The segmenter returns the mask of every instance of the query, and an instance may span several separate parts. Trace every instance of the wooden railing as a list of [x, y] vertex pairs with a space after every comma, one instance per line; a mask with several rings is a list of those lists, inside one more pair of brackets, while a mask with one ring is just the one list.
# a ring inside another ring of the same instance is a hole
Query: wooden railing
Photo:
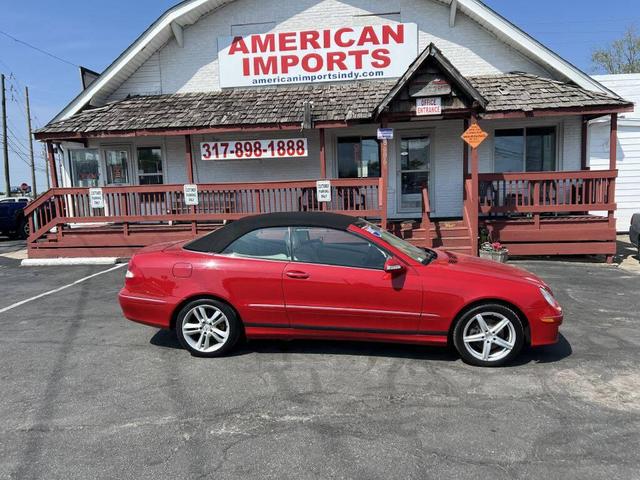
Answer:
[[483, 214], [532, 214], [537, 215], [547, 213], [581, 213], [591, 211], [615, 211], [614, 190], [617, 170], [599, 171], [534, 172], [490, 174], [479, 174], [479, 211]]
[[431, 248], [433, 245], [433, 240], [431, 236], [431, 226], [430, 215], [431, 211], [430, 206], [429, 194], [427, 184], [423, 185], [421, 190], [422, 196], [422, 212], [421, 227], [425, 232], [426, 243], [426, 247]]
[[61, 228], [64, 224], [109, 223], [123, 223], [126, 227], [129, 223], [150, 222], [186, 222], [234, 220], [248, 215], [275, 212], [314, 211], [327, 211], [365, 217], [380, 218], [384, 203], [381, 197], [380, 179], [331, 179], [331, 202], [318, 202], [315, 180], [254, 183], [198, 184], [199, 201], [197, 206], [186, 205], [182, 185], [157, 185], [110, 187], [102, 187], [104, 208], [94, 209], [91, 205], [88, 188], [56, 188], [50, 190], [24, 209], [31, 228], [30, 242], [35, 241], [55, 226]]

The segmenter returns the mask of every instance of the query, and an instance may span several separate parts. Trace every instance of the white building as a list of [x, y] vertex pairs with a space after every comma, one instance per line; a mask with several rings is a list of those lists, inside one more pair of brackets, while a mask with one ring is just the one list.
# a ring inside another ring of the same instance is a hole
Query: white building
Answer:
[[[618, 168], [619, 174], [616, 187], [616, 193], [617, 209], [616, 214], [618, 231], [624, 232], [628, 231], [632, 215], [640, 212], [640, 110], [638, 106], [640, 102], [640, 74], [621, 74], [619, 75], [599, 75], [593, 77], [598, 81], [625, 99], [634, 102], [636, 108], [631, 112], [621, 114], [618, 120]], [[610, 123], [607, 116], [591, 122], [589, 134], [589, 147], [590, 167], [594, 170], [608, 169], [609, 165], [609, 131]]]
[[[147, 241], [130, 242], [140, 221], [157, 221], [176, 232], [176, 222], [194, 222], [188, 236], [207, 228], [206, 223], [264, 211], [320, 208], [372, 217], [399, 231], [401, 221], [416, 220], [412, 234], [415, 242], [475, 253], [479, 229], [485, 227], [517, 254], [614, 253], [613, 174], [581, 172], [586, 161], [584, 116], [616, 115], [630, 109], [629, 104], [477, 0], [187, 0], [168, 10], [36, 136], [50, 145], [51, 156], [57, 154], [59, 184], [69, 190], [50, 193], [60, 204], [57, 221], [41, 213], [29, 246], [33, 255], [51, 255], [55, 248], [74, 255], [87, 245], [76, 239], [65, 243], [65, 232], [44, 242], [49, 225], [103, 221], [110, 223], [114, 253]], [[476, 151], [469, 152], [460, 138], [467, 125], [477, 121], [488, 136]], [[192, 209], [183, 209], [181, 191], [184, 183], [199, 185], [200, 203]], [[321, 205], [315, 196], [315, 181], [326, 178], [332, 182], [332, 201]], [[102, 187], [107, 207], [90, 209], [88, 187]], [[586, 220], [575, 215], [596, 208], [607, 211], [602, 217]], [[378, 141], [377, 130], [382, 126], [393, 128], [393, 139]], [[263, 182], [280, 182], [266, 189]]]

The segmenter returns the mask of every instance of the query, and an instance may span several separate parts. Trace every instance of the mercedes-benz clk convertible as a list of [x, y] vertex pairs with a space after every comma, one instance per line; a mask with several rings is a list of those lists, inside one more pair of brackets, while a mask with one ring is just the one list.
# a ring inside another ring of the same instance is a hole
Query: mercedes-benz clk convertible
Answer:
[[174, 330], [183, 347], [196, 356], [215, 357], [228, 354], [241, 339], [315, 339], [328, 341], [349, 340], [454, 346], [464, 361], [478, 366], [499, 366], [511, 362], [525, 345], [535, 347], [556, 343], [564, 315], [549, 286], [536, 275], [514, 267], [446, 251], [419, 248], [362, 219], [323, 212], [267, 214], [243, 218], [195, 240], [154, 245], [141, 250], [131, 259], [119, 300], [126, 318], [150, 326]]

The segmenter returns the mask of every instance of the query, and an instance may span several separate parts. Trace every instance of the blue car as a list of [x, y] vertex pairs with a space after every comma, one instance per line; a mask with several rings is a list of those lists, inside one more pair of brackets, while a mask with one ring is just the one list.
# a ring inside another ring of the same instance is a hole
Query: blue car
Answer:
[[9, 197], [0, 199], [0, 234], [8, 237], [26, 239], [29, 234], [29, 229], [28, 222], [24, 215], [24, 208], [31, 200], [27, 197]]

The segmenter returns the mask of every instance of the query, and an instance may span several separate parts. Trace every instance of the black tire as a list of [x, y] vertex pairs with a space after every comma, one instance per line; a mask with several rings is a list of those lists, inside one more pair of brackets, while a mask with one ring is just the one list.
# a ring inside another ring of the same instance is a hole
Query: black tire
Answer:
[[[233, 349], [242, 334], [242, 325], [234, 310], [228, 304], [212, 299], [199, 299], [190, 302], [183, 307], [178, 314], [175, 326], [176, 335], [181, 345], [194, 356], [211, 358], [223, 356]], [[204, 310], [207, 320], [213, 320], [210, 323], [199, 321], [203, 317], [202, 310]], [[214, 348], [214, 344], [218, 346], [213, 350], [207, 350], [204, 345], [210, 345], [210, 348]], [[192, 331], [194, 335], [188, 335], [185, 330]], [[199, 330], [195, 329], [197, 324], [203, 327]], [[221, 336], [220, 331], [226, 333], [226, 337]], [[222, 316], [216, 316], [218, 311]], [[219, 340], [224, 337], [224, 341]], [[202, 348], [198, 348], [200, 344]]]
[[27, 220], [23, 218], [19, 223], [18, 226], [17, 234], [18, 238], [25, 240], [29, 237], [29, 224]]
[[[504, 305], [495, 303], [487, 303], [475, 307], [463, 314], [456, 323], [453, 333], [453, 342], [456, 349], [465, 362], [473, 365], [487, 367], [497, 367], [509, 364], [518, 356], [525, 342], [525, 329], [522, 321], [516, 312]], [[478, 318], [479, 314], [488, 330], [483, 330]], [[500, 324], [504, 325], [497, 333], [491, 331]], [[464, 342], [465, 332], [467, 339], [481, 337], [476, 340]], [[485, 348], [489, 349], [488, 359], [485, 356]], [[512, 345], [509, 350], [505, 345]]]

